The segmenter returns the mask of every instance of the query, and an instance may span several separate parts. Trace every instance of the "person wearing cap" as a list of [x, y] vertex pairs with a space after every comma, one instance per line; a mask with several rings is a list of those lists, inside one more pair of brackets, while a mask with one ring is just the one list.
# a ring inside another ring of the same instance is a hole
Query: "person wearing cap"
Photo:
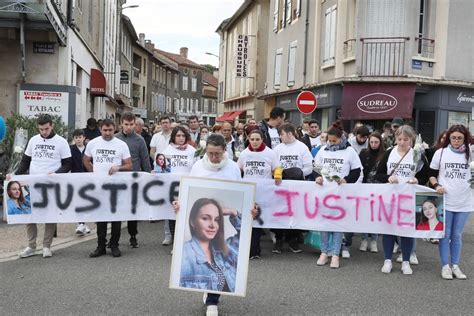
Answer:
[[404, 119], [400, 117], [394, 117], [391, 123], [391, 134], [386, 135], [384, 138], [384, 142], [385, 148], [389, 149], [389, 148], [393, 147], [395, 139], [395, 137], [394, 136], [399, 127], [405, 124]]

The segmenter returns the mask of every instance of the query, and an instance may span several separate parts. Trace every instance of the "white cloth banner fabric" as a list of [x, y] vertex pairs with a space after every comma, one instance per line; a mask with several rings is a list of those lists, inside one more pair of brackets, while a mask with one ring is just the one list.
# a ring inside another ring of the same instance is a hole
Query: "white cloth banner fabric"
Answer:
[[[412, 237], [438, 238], [444, 236], [444, 227], [440, 230], [417, 230], [421, 205], [418, 201], [418, 194], [435, 195], [434, 191], [424, 186], [405, 184], [346, 184], [339, 186], [334, 182], [326, 182], [323, 186], [307, 181], [284, 180], [281, 185], [276, 186], [273, 180], [257, 180], [256, 201], [261, 211], [258, 218], [253, 222], [254, 227], [295, 229], [365, 233], [376, 233]], [[170, 202], [178, 197], [180, 175], [160, 174], [154, 175], [142, 172], [121, 172], [110, 176], [105, 174], [91, 173], [16, 176], [11, 180], [17, 180], [30, 191], [31, 211], [27, 214], [7, 214], [8, 224], [41, 223], [67, 223], [113, 221], [175, 219]], [[438, 206], [441, 215], [439, 221], [444, 222], [444, 208], [441, 202]], [[5, 191], [5, 212], [8, 212], [7, 201], [9, 199]], [[223, 181], [222, 188], [227, 186]]]

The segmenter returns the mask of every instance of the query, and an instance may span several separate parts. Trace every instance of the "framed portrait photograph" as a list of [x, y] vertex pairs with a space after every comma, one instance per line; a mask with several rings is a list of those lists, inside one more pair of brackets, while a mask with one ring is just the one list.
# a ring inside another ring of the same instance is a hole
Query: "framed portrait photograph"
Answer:
[[176, 226], [170, 280], [170, 288], [227, 295], [246, 296], [246, 290], [252, 226], [252, 218], [251, 211], [255, 202], [255, 184], [251, 183], [191, 177], [183, 177], [180, 184], [179, 195], [179, 201], [180, 207], [176, 217]]
[[441, 194], [430, 192], [416, 192], [416, 205], [415, 228], [417, 237], [426, 238], [443, 238], [445, 229], [445, 211], [443, 195]]

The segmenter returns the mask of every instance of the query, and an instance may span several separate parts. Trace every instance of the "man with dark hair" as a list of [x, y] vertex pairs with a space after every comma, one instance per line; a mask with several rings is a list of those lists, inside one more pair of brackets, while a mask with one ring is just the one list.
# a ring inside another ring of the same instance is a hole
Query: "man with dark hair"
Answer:
[[318, 121], [316, 120], [310, 120], [308, 123], [309, 129], [307, 133], [305, 134], [301, 140], [308, 148], [310, 151], [314, 148], [321, 145], [320, 136], [321, 132], [320, 129], [320, 125]]
[[303, 121], [302, 125], [301, 129], [302, 127], [302, 132], [303, 136], [309, 133], [310, 123], [311, 119], [307, 118], [306, 117]]
[[359, 154], [363, 149], [367, 149], [368, 147], [368, 138], [370, 134], [370, 132], [368, 128], [364, 125], [359, 127], [355, 130], [355, 137], [351, 138], [349, 142], [352, 148]]
[[161, 132], [154, 134], [151, 140], [150, 145], [150, 155], [154, 162], [157, 153], [162, 153], [163, 151], [169, 144], [171, 133], [171, 119], [167, 116], [163, 116], [160, 118]]
[[278, 129], [284, 122], [285, 113], [283, 109], [279, 107], [274, 107], [270, 113], [270, 117], [268, 121], [262, 120], [259, 125], [259, 127], [262, 132], [264, 136], [264, 141], [267, 146], [274, 149], [280, 143], [280, 139]]
[[[134, 114], [130, 112], [122, 114], [121, 123], [122, 131], [115, 135], [119, 139], [125, 142], [128, 146], [132, 161], [132, 171], [143, 171], [149, 173], [152, 171], [147, 147], [143, 137], [134, 132], [136, 119]], [[138, 248], [138, 244], [136, 236], [138, 234], [137, 225], [138, 221], [128, 221], [127, 227], [130, 237], [130, 248]]]
[[82, 129], [84, 130], [85, 138], [85, 142], [87, 145], [87, 142], [101, 135], [97, 122], [94, 118], [93, 119], [92, 117], [87, 120], [87, 124], [86, 128]]
[[[83, 159], [84, 168], [89, 172], [93, 172], [102, 173], [106, 172], [111, 175], [119, 171], [132, 171], [132, 161], [129, 149], [126, 143], [119, 139], [114, 137], [115, 124], [111, 119], [106, 119], [102, 122], [101, 129], [101, 136], [91, 140], [88, 144]], [[106, 253], [106, 248], [107, 222], [97, 222], [97, 228], [98, 246], [89, 256], [92, 258], [101, 256]], [[121, 231], [121, 221], [111, 222], [112, 226], [111, 238], [110, 243], [112, 255], [115, 257], [120, 257], [121, 253], [118, 247]]]
[[[40, 114], [37, 119], [37, 123], [39, 134], [32, 137], [29, 141], [26, 149], [19, 166], [14, 174], [25, 174], [28, 170], [30, 174], [41, 174], [66, 173], [70, 171], [72, 163], [70, 147], [66, 140], [62, 137], [54, 133], [54, 125], [51, 116], [47, 114]], [[34, 256], [36, 248], [37, 228], [37, 224], [26, 224], [28, 243], [28, 247], [18, 255], [22, 258]], [[52, 257], [51, 244], [58, 225], [49, 222], [45, 227], [43, 242], [43, 258]], [[8, 181], [12, 175], [7, 175]]]
[[223, 135], [226, 142], [226, 150], [229, 159], [236, 161], [238, 157], [237, 158], [235, 154], [236, 144], [234, 137], [232, 135], [232, 125], [228, 122], [224, 122], [222, 125], [222, 137]]
[[189, 127], [189, 131], [191, 138], [191, 140], [197, 144], [199, 143], [200, 137], [200, 129], [198, 117], [195, 115], [193, 115], [189, 117], [188, 121]]

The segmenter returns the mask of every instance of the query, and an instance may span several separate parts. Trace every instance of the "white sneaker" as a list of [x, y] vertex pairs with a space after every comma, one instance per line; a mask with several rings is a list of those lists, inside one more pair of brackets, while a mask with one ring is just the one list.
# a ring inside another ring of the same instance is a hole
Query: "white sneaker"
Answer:
[[326, 253], [321, 253], [321, 254], [318, 260], [317, 261], [317, 265], [319, 266], [323, 266], [327, 264], [328, 262], [328, 257]]
[[90, 229], [86, 226], [88, 225], [83, 224], [79, 224], [76, 229], [76, 234], [81, 235], [81, 236], [86, 234], [90, 233]]
[[342, 252], [342, 258], [347, 259], [351, 258], [350, 257], [350, 253], [348, 249], [343, 249]]
[[363, 252], [366, 252], [368, 248], [368, 241], [364, 239], [361, 242], [361, 244], [359, 250]]
[[50, 248], [45, 248], [47, 247], [43, 248], [43, 258], [48, 258], [53, 256], [52, 252]]
[[274, 232], [270, 232], [270, 236], [273, 244], [276, 244], [276, 236]]
[[417, 265], [419, 264], [416, 253], [411, 253], [410, 258], [410, 264]]
[[25, 258], [30, 257], [35, 255], [35, 253], [36, 249], [35, 249], [28, 247], [26, 248], [20, 253], [19, 252], [19, 257], [21, 258]]
[[393, 254], [396, 254], [398, 252], [399, 248], [398, 244], [396, 243], [395, 242], [393, 249]]
[[216, 305], [208, 305], [207, 308], [206, 312], [206, 316], [218, 316], [218, 306]]
[[463, 280], [467, 279], [467, 276], [463, 273], [459, 267], [459, 266], [455, 265], [457, 266], [453, 266], [452, 272], [457, 279]]
[[163, 246], [168, 246], [172, 244], [172, 238], [170, 236], [166, 236], [162, 243]]
[[372, 240], [370, 243], [370, 244], [369, 248], [371, 253], [378, 253], [378, 249], [377, 242], [376, 240]]
[[410, 262], [406, 261], [404, 261], [403, 263], [402, 261], [402, 265], [401, 270], [404, 275], [412, 275], [413, 273], [413, 272], [410, 266]]
[[392, 269], [392, 261], [390, 259], [386, 259], [384, 262], [384, 264], [382, 268], [381, 267], [381, 272], [386, 274], [391, 273]]
[[207, 292], [206, 292], [204, 293], [203, 294], [203, 299], [202, 297], [203, 301], [203, 304], [206, 304], [207, 298]]
[[401, 263], [403, 262], [403, 256], [401, 252], [397, 257], [396, 262]]
[[446, 280], [452, 280], [453, 278], [453, 272], [450, 267], [449, 265], [446, 265], [442, 267], [441, 274], [442, 278]]

